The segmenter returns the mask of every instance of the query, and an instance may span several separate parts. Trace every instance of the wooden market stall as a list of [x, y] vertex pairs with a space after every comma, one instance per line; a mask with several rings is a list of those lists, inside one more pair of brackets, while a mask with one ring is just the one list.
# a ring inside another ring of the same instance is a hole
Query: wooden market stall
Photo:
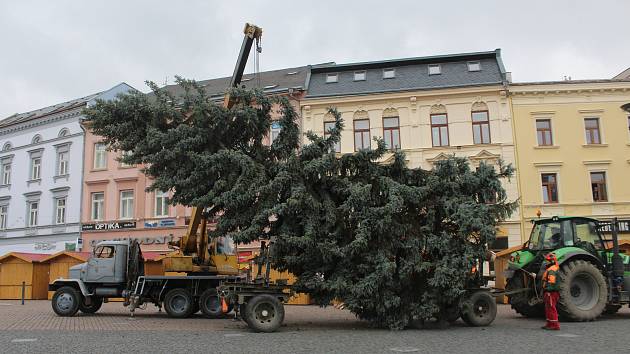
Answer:
[[43, 259], [49, 256], [48, 254], [39, 254], [12, 252], [0, 257], [0, 299], [21, 299], [23, 282], [25, 291], [24, 298], [27, 300], [47, 299], [48, 279], [48, 274], [49, 270], [48, 263], [42, 262]]
[[[78, 252], [62, 251], [42, 259], [42, 262], [48, 263], [49, 267], [48, 280], [48, 284], [52, 283], [55, 280], [61, 278], [69, 278], [69, 269], [73, 266], [86, 262], [91, 255], [89, 252]], [[53, 292], [48, 292], [48, 299], [52, 299]]]

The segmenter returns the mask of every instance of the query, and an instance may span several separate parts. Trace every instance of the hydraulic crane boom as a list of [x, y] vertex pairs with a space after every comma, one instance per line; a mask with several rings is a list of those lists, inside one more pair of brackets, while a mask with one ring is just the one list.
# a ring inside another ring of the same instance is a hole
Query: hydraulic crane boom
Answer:
[[[181, 238], [179, 243], [180, 251], [183, 256], [193, 256], [192, 260], [194, 264], [195, 270], [206, 272], [214, 272], [228, 274], [233, 274], [239, 270], [234, 267], [229, 267], [221, 268], [213, 258], [208, 249], [209, 242], [207, 234], [207, 218], [203, 215], [205, 208], [193, 207], [190, 220], [186, 234]], [[262, 30], [260, 27], [246, 23], [244, 30], [244, 37], [232, 77], [230, 81], [230, 88], [236, 88], [241, 82], [246, 64], [253, 44], [257, 43], [257, 50], [259, 50], [258, 44], [262, 35]], [[230, 98], [229, 89], [225, 96], [223, 104], [224, 108], [230, 108], [234, 105], [234, 101]], [[236, 264], [236, 255], [223, 257], [227, 260], [227, 257], [232, 257]], [[229, 270], [229, 268], [234, 268], [234, 270]]]

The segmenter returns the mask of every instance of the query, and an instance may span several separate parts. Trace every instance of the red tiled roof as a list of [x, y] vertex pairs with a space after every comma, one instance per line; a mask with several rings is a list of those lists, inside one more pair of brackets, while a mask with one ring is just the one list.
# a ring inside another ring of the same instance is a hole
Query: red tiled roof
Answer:
[[50, 254], [25, 253], [23, 252], [10, 252], [0, 257], [0, 260], [13, 256], [17, 258], [21, 259], [27, 262], [39, 262], [44, 259], [50, 256]]

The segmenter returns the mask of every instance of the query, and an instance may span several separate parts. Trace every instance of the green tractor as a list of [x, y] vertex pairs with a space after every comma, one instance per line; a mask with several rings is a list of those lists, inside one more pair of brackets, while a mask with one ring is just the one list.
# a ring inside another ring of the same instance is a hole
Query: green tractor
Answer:
[[[561, 319], [571, 321], [592, 321], [604, 313], [611, 314], [617, 312], [623, 305], [630, 304], [630, 256], [619, 253], [618, 238], [618, 225], [616, 219], [609, 223], [600, 222], [594, 219], [582, 217], [552, 217], [533, 221], [534, 226], [529, 239], [524, 245], [522, 250], [512, 253], [508, 262], [506, 294], [513, 309], [518, 313], [527, 317], [544, 317], [544, 306], [542, 292], [542, 275], [545, 269], [544, 256], [552, 251], [556, 255], [560, 267], [559, 276], [560, 296], [558, 308]], [[601, 231], [605, 228], [612, 231], [611, 236], [606, 239]]]

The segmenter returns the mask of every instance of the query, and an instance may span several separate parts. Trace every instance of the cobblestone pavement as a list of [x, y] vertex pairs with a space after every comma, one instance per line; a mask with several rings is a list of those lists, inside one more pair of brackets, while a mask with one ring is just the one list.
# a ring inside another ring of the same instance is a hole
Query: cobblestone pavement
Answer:
[[508, 306], [499, 306], [498, 318], [491, 327], [477, 328], [467, 327], [460, 320], [448, 329], [408, 330], [397, 332], [372, 328], [346, 311], [330, 307], [323, 309], [313, 306], [287, 306], [285, 324], [278, 333], [266, 334], [251, 333], [242, 322], [235, 322], [231, 318], [211, 320], [197, 316], [187, 319], [170, 319], [153, 307], [138, 312], [133, 320], [121, 303], [106, 303], [98, 314], [65, 318], [57, 317], [52, 311], [49, 301], [29, 301], [23, 307], [17, 301], [0, 301], [0, 353], [75, 352], [108, 353], [147, 352], [155, 353], [208, 352], [231, 353], [293, 353], [297, 352], [318, 353], [386, 353], [407, 352], [456, 353], [483, 353], [538, 352], [550, 347], [552, 353], [613, 353], [630, 352], [627, 336], [630, 332], [630, 311], [627, 307], [615, 315], [588, 323], [562, 323], [562, 332], [541, 331], [542, 321], [522, 318], [511, 311]]

